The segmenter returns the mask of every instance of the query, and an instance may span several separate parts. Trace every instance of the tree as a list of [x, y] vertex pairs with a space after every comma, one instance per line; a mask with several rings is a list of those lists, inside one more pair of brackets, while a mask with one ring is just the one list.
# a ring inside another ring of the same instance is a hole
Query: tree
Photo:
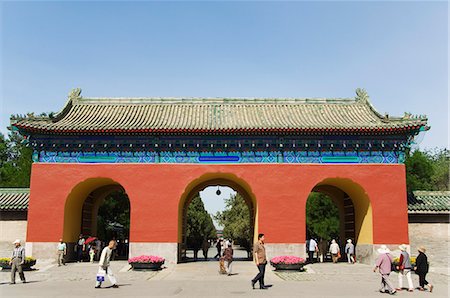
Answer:
[[416, 150], [412, 154], [408, 154], [405, 162], [406, 170], [406, 181], [408, 194], [411, 194], [413, 190], [432, 190], [432, 183], [431, 179], [434, 170], [431, 157], [427, 153]]
[[194, 258], [197, 259], [198, 252], [201, 248], [203, 241], [206, 240], [211, 239], [216, 237], [216, 231], [211, 217], [205, 209], [202, 200], [198, 194], [191, 202], [188, 207], [187, 212], [187, 225], [186, 229], [187, 243], [188, 248], [192, 248], [194, 251]]
[[[107, 196], [98, 211], [97, 224], [97, 237], [105, 241], [109, 241], [115, 237], [116, 239], [120, 238], [125, 239], [129, 239], [130, 215], [130, 203], [127, 194], [122, 192], [116, 191]], [[122, 229], [116, 229], [118, 225], [124, 228]]]
[[307, 230], [310, 237], [314, 235], [326, 240], [330, 240], [330, 239], [338, 236], [340, 227], [339, 222], [339, 211], [338, 209], [329, 197], [323, 194], [315, 192], [312, 192], [309, 196], [306, 205], [306, 218]]
[[0, 187], [29, 187], [30, 183], [31, 168], [32, 162], [32, 149], [28, 147], [22, 142], [23, 138], [16, 132], [11, 132], [7, 141], [2, 134], [0, 140]]
[[450, 164], [449, 159], [449, 150], [445, 149], [436, 149], [431, 151], [421, 151], [417, 150], [408, 154], [405, 163], [408, 195], [411, 195], [414, 190], [444, 191], [449, 189], [449, 168]]
[[246, 249], [250, 256], [253, 232], [249, 207], [243, 198], [238, 192], [233, 196], [225, 200], [225, 210], [222, 212], [216, 212], [215, 219], [224, 227], [223, 234], [225, 238], [232, 239]]

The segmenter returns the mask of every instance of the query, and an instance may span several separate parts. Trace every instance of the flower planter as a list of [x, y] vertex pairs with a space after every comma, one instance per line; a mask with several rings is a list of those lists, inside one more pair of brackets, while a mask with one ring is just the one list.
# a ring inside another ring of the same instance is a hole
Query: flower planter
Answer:
[[134, 257], [129, 259], [128, 262], [131, 265], [133, 270], [160, 270], [165, 261], [165, 259], [161, 257], [148, 255], [141, 255], [143, 256]]
[[305, 263], [305, 259], [294, 256], [278, 256], [276, 257], [275, 257], [270, 260], [270, 264], [276, 269], [274, 270], [295, 270], [299, 271], [302, 270]]
[[[22, 265], [22, 269], [25, 271], [28, 271], [32, 269], [30, 268], [36, 264], [36, 260], [29, 260], [31, 261], [27, 261]], [[11, 269], [11, 265], [9, 265], [9, 261], [7, 262], [0, 262], [0, 266], [2, 269], [3, 270], [9, 270]]]
[[135, 262], [129, 264], [131, 265], [133, 270], [159, 270], [164, 262], [152, 263], [144, 263]]

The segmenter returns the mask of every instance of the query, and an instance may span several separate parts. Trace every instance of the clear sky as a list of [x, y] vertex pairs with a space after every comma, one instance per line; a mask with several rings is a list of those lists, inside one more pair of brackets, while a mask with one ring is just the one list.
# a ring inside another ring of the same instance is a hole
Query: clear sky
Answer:
[[448, 8], [445, 2], [166, 2], [1, 2], [1, 108], [0, 131], [6, 133], [10, 114], [33, 112], [61, 111], [70, 88], [81, 87], [85, 97], [209, 96], [216, 97], [353, 97], [356, 87], [367, 88], [372, 104], [381, 112], [401, 116], [405, 112], [428, 115], [431, 127], [421, 144], [421, 148], [448, 147]]

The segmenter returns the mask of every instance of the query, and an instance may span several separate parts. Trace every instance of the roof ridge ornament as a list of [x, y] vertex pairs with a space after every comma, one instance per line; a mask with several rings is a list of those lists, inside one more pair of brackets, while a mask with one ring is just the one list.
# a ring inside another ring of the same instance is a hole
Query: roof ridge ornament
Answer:
[[355, 100], [358, 102], [367, 103], [369, 103], [369, 96], [367, 92], [364, 88], [357, 88], [356, 91], [356, 96]]
[[70, 92], [68, 96], [68, 99], [72, 100], [81, 99], [82, 97], [81, 98], [81, 93], [82, 89], [80, 88], [73, 88]]

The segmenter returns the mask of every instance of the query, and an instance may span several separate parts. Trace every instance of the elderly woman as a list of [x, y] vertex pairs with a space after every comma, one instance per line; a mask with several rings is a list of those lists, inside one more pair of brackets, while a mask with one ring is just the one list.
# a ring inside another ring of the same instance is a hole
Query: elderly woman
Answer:
[[329, 250], [332, 256], [332, 259], [333, 263], [337, 263], [337, 262], [339, 258], [340, 250], [339, 246], [334, 239], [333, 239], [330, 246]]
[[429, 288], [431, 293], [433, 289], [433, 285], [429, 284], [426, 280], [425, 278], [429, 268], [426, 254], [425, 253], [426, 249], [422, 246], [418, 248], [418, 250], [419, 254], [416, 259], [416, 266], [414, 267], [415, 271], [419, 276], [419, 286], [420, 284], [419, 290], [424, 292], [426, 284]]

